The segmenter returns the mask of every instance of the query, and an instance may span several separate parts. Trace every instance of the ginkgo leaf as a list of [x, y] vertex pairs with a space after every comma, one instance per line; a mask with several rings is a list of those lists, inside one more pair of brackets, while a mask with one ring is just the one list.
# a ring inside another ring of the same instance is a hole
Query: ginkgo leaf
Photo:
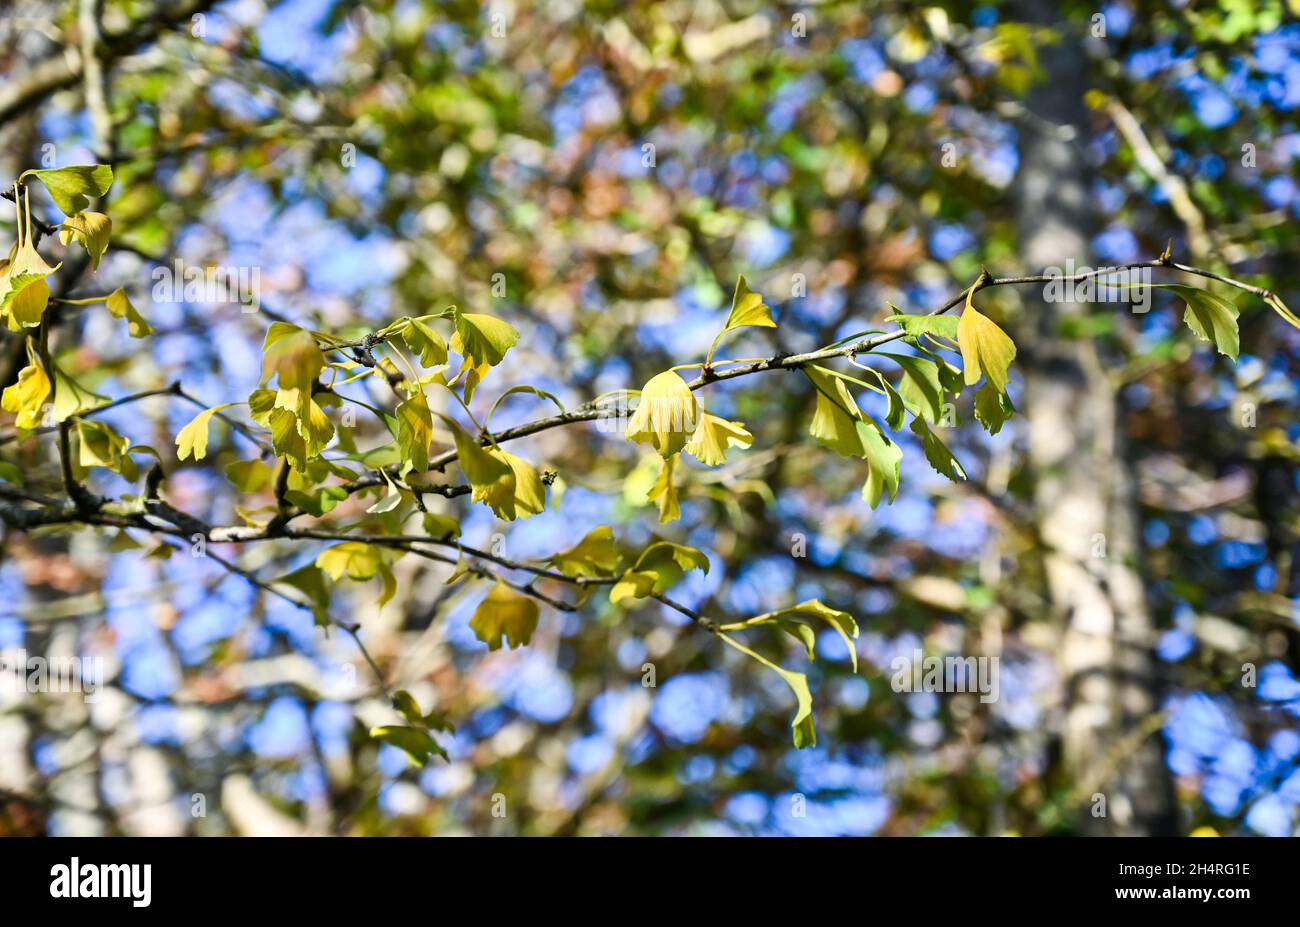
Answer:
[[50, 298], [50, 290], [44, 276], [36, 274], [17, 275], [10, 279], [10, 288], [0, 303], [0, 311], [4, 314], [9, 330], [15, 332], [40, 325]]
[[440, 415], [452, 432], [459, 462], [472, 488], [472, 501], [485, 503], [502, 517], [507, 517], [502, 513], [509, 513], [509, 520], [514, 518], [516, 483], [515, 473], [507, 461], [492, 454], [465, 432], [457, 422], [445, 416]]
[[55, 421], [62, 422], [72, 417], [110, 403], [109, 397], [94, 392], [63, 372], [56, 364], [53, 369], [55, 386], [54, 415]]
[[794, 746], [798, 749], [816, 746], [816, 735], [812, 715], [812, 698], [805, 674], [787, 670], [740, 643], [726, 633], [717, 635], [725, 642], [734, 648], [774, 671], [784, 679], [796, 696], [797, 708], [796, 713], [791, 723]]
[[498, 448], [490, 448], [487, 453], [506, 463], [512, 472], [514, 480], [514, 488], [512, 504], [501, 506], [499, 510], [494, 507], [499, 517], [508, 520], [513, 520], [517, 517], [527, 518], [545, 510], [545, 487], [537, 470], [525, 460]]
[[861, 421], [861, 413], [842, 380], [815, 366], [802, 368], [817, 390], [816, 409], [808, 433], [843, 456], [863, 456], [864, 450], [857, 428]]
[[947, 447], [934, 433], [919, 415], [911, 422], [910, 429], [920, 440], [927, 460], [935, 471], [953, 481], [968, 479], [964, 469]]
[[1000, 390], [991, 381], [985, 383], [976, 394], [974, 410], [977, 419], [990, 435], [996, 435], [1007, 420], [1013, 415], [1015, 410], [1008, 395], [1004, 391]]
[[324, 572], [313, 563], [271, 581], [275, 583], [284, 583], [304, 593], [312, 609], [317, 624], [323, 626], [329, 625], [330, 592], [324, 578]]
[[916, 315], [899, 313], [887, 316], [885, 320], [897, 323], [911, 339], [923, 335], [932, 335], [954, 340], [958, 337], [959, 318], [950, 315], [932, 314], [920, 314]]
[[1229, 300], [1208, 290], [1181, 284], [1157, 284], [1153, 286], [1173, 291], [1186, 302], [1184, 321], [1200, 340], [1213, 343], [1218, 352], [1236, 361], [1239, 354], [1238, 308]]
[[61, 225], [59, 234], [61, 242], [66, 245], [74, 239], [86, 249], [90, 259], [92, 270], [97, 270], [102, 256], [110, 243], [112, 223], [109, 217], [101, 213], [89, 211], [84, 211], [66, 219]]
[[408, 399], [398, 404], [393, 412], [398, 424], [397, 443], [401, 450], [404, 463], [402, 470], [403, 474], [412, 470], [422, 472], [429, 469], [429, 449], [432, 438], [432, 415], [423, 391], [417, 391]]
[[622, 554], [613, 537], [613, 530], [608, 526], [602, 525], [592, 530], [576, 545], [551, 557], [547, 562], [561, 573], [571, 578], [584, 577], [590, 578], [608, 576], [617, 570], [622, 560]]
[[535, 600], [512, 589], [498, 578], [490, 592], [475, 610], [469, 624], [479, 640], [487, 644], [490, 651], [501, 649], [503, 637], [510, 649], [529, 644], [538, 622], [539, 608]]
[[178, 451], [178, 459], [183, 461], [192, 455], [195, 461], [201, 460], [206, 456], [209, 438], [209, 429], [211, 418], [220, 411], [233, 405], [229, 403], [203, 410], [181, 429], [175, 438]]
[[426, 368], [441, 366], [447, 362], [448, 354], [446, 343], [440, 334], [419, 319], [409, 319], [402, 331], [402, 337], [410, 349], [419, 355], [421, 365]]
[[[941, 421], [943, 415], [944, 393], [938, 364], [928, 358], [890, 354], [891, 359], [898, 363], [902, 371], [898, 387], [898, 392], [907, 410], [914, 415], [919, 415], [932, 424]], [[891, 421], [891, 427], [898, 428]]]
[[466, 313], [454, 309], [453, 316], [456, 330], [451, 343], [452, 350], [460, 354], [474, 367], [498, 365], [508, 350], [518, 342], [519, 333], [508, 323], [484, 314]]
[[889, 501], [893, 502], [898, 492], [902, 454], [901, 448], [887, 437], [879, 427], [871, 423], [858, 421], [857, 428], [864, 455], [869, 465], [869, 473], [861, 495], [873, 508], [877, 507], [883, 495], [887, 492]]
[[1001, 391], [1005, 392], [1008, 384], [1009, 367], [1016, 355], [1015, 343], [998, 326], [973, 307], [973, 287], [958, 323], [957, 339], [963, 361], [965, 384], [972, 385], [978, 383], [982, 374]]
[[28, 349], [29, 364], [19, 372], [16, 382], [5, 388], [0, 399], [0, 408], [16, 414], [15, 426], [21, 430], [30, 430], [39, 426], [44, 416], [44, 408], [51, 391], [51, 382], [35, 354], [29, 340]]
[[639, 598], [661, 594], [681, 579], [687, 570], [699, 568], [706, 573], [710, 570], [707, 556], [694, 548], [669, 542], [660, 541], [649, 545], [638, 558], [633, 567], [625, 572], [618, 582], [611, 588], [610, 601], [616, 605], [629, 598]]
[[694, 395], [677, 373], [671, 370], [659, 374], [649, 380], [642, 389], [638, 406], [628, 421], [626, 439], [652, 446], [662, 457], [667, 458], [680, 452], [695, 432], [698, 414], [698, 404]]
[[369, 733], [372, 738], [399, 748], [406, 753], [414, 765], [422, 767], [431, 755], [437, 755], [446, 760], [448, 756], [445, 750], [438, 745], [427, 730], [411, 726], [393, 725], [371, 727]]
[[286, 458], [293, 468], [302, 471], [308, 464], [309, 453], [306, 442], [299, 430], [299, 419], [292, 411], [282, 408], [275, 408], [270, 411], [268, 418], [268, 426], [271, 431], [273, 448], [277, 454]]
[[[858, 668], [857, 651], [853, 642], [859, 635], [858, 625], [850, 613], [829, 607], [817, 599], [811, 599], [783, 609], [757, 616], [742, 622], [722, 626], [722, 630], [729, 631], [774, 622], [778, 623], [791, 621], [802, 622], [822, 621], [830, 626], [840, 637], [848, 650], [854, 671]], [[805, 642], [810, 656], [814, 656], [814, 645], [801, 635], [797, 635]]]
[[391, 599], [396, 591], [396, 582], [391, 565], [401, 552], [358, 541], [346, 541], [324, 550], [316, 558], [315, 565], [336, 581], [344, 576], [361, 582], [379, 576], [383, 585], [383, 591], [376, 602], [381, 606]]
[[126, 455], [130, 442], [105, 422], [79, 418], [76, 423], [76, 432], [78, 440], [78, 461], [81, 467], [103, 467], [118, 472], [122, 471], [125, 457], [128, 472], [123, 474], [129, 479], [133, 478], [134, 466]]
[[710, 466], [717, 466], [725, 463], [725, 450], [730, 447], [750, 448], [753, 438], [741, 422], [729, 421], [701, 409], [697, 425], [691, 439], [684, 447], [685, 452], [697, 458], [700, 462]]
[[74, 216], [83, 211], [88, 204], [88, 197], [97, 198], [106, 195], [113, 182], [113, 169], [106, 165], [80, 165], [60, 168], [28, 171], [21, 176], [34, 175], [43, 183], [58, 208], [67, 216]]
[[678, 455], [662, 459], [659, 474], [647, 495], [647, 501], [654, 502], [658, 508], [660, 523], [668, 523], [680, 519], [680, 512], [678, 494], [673, 483], [673, 474]]
[[125, 318], [128, 322], [128, 329], [131, 336], [137, 338], [142, 338], [153, 333], [154, 330], [147, 320], [142, 316], [131, 302], [123, 289], [118, 288], [106, 299], [106, 307], [111, 314], [118, 318]]
[[281, 390], [303, 389], [309, 391], [324, 366], [324, 357], [312, 333], [290, 323], [277, 321], [272, 323], [266, 335], [263, 347], [263, 364], [261, 384], [266, 385], [273, 376], [278, 376], [278, 383]]
[[425, 534], [431, 537], [442, 538], [454, 538], [460, 536], [460, 528], [458, 522], [450, 516], [431, 512], [424, 512], [422, 516], [422, 526]]
[[274, 472], [270, 466], [258, 459], [246, 461], [237, 461], [227, 465], [224, 469], [227, 479], [238, 489], [244, 493], [253, 493], [268, 485], [273, 478]]

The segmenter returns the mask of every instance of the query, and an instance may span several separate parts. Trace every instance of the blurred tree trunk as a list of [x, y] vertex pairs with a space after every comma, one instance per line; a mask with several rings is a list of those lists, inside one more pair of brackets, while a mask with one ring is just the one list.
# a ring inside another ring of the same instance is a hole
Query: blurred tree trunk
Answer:
[[[1159, 735], [1146, 736], [1160, 702], [1153, 652], [1154, 630], [1138, 568], [1138, 535], [1133, 472], [1119, 433], [1117, 398], [1092, 339], [1062, 337], [1062, 322], [1088, 313], [1088, 304], [1034, 300], [1030, 300], [1020, 336], [1026, 383], [1023, 405], [1030, 432], [1029, 461], [1052, 622], [1059, 630], [1058, 664], [1066, 691], [1060, 753], [1073, 803], [1066, 813], [1079, 812], [1078, 828], [1084, 834], [1162, 834], [1174, 831], [1172, 790]], [[1087, 114], [1081, 98], [1087, 85], [1087, 62], [1076, 34], [1061, 34], [1059, 43], [1043, 51], [1044, 78], [1026, 100], [1031, 115], [1021, 122], [1016, 207], [1022, 260], [1038, 273], [1071, 257], [1082, 264], [1089, 253], [1092, 213], [1088, 166], [1083, 149]], [[1024, 0], [1025, 20], [1058, 25], [1060, 12], [1049, 0]], [[1105, 817], [1093, 815], [1095, 793], [1105, 795]]]

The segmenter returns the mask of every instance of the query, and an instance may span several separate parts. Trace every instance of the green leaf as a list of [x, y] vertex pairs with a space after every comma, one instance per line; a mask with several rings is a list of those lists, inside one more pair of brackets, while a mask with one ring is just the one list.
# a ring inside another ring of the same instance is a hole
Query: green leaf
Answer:
[[622, 560], [622, 555], [609, 526], [599, 526], [591, 531], [576, 545], [551, 557], [547, 562], [562, 574], [571, 578], [585, 577], [590, 578], [609, 576], [617, 570]]
[[227, 478], [240, 492], [247, 493], [256, 492], [270, 483], [274, 475], [273, 469], [261, 460], [256, 459], [247, 461], [237, 461], [227, 465], [224, 469]]
[[297, 570], [271, 581], [288, 585], [303, 593], [311, 607], [318, 626], [329, 626], [328, 612], [331, 603], [330, 592], [321, 569], [314, 564], [309, 564]]
[[879, 427], [871, 423], [858, 421], [857, 430], [863, 449], [863, 454], [869, 465], [869, 473], [862, 494], [874, 510], [887, 490], [890, 503], [894, 500], [898, 492], [902, 454], [901, 448], [887, 437]]
[[422, 524], [424, 532], [428, 537], [444, 538], [448, 539], [461, 536], [459, 525], [455, 519], [449, 516], [436, 513], [426, 512], [422, 516]]
[[908, 337], [915, 338], [924, 335], [939, 336], [953, 341], [957, 340], [959, 320], [957, 316], [924, 314], [894, 314], [886, 317], [886, 320], [895, 322], [905, 331]]
[[102, 256], [110, 243], [112, 223], [108, 216], [98, 212], [84, 211], [66, 219], [61, 225], [59, 234], [61, 242], [65, 245], [75, 239], [87, 250], [93, 270], [97, 270]]
[[492, 589], [475, 611], [470, 621], [470, 625], [479, 640], [487, 644], [490, 651], [501, 649], [503, 637], [511, 649], [528, 644], [535, 629], [539, 618], [539, 609], [536, 601], [515, 591], [498, 578]]
[[423, 767], [430, 756], [436, 755], [448, 760], [446, 752], [434, 740], [426, 729], [406, 726], [378, 726], [370, 729], [370, 737], [402, 749], [416, 766]]
[[927, 425], [923, 419], [918, 416], [913, 419], [910, 427], [920, 440], [927, 460], [936, 472], [954, 481], [968, 479], [964, 469], [949, 450]]
[[1000, 390], [991, 382], [986, 382], [976, 394], [975, 407], [975, 416], [990, 435], [996, 435], [1007, 420], [1014, 414], [1015, 410], [1008, 395], [1004, 391]]
[[62, 422], [72, 417], [110, 403], [109, 397], [94, 392], [83, 386], [55, 365], [54, 370], [56, 389], [56, 396], [54, 402], [54, 417], [56, 422]]
[[29, 364], [19, 372], [17, 380], [5, 389], [0, 397], [0, 408], [16, 414], [16, 427], [21, 430], [31, 430], [39, 426], [44, 416], [44, 407], [51, 390], [51, 382], [36, 356], [29, 338], [28, 349]]
[[[920, 415], [932, 424], [940, 421], [943, 415], [944, 389], [941, 382], [939, 365], [928, 358], [888, 354], [890, 358], [899, 364], [902, 372], [897, 391], [908, 411], [915, 415]], [[891, 427], [896, 430], [899, 426], [891, 422]]]
[[316, 517], [320, 517], [334, 510], [339, 503], [349, 497], [346, 489], [340, 486], [318, 487], [310, 492], [302, 490], [288, 490], [285, 494], [286, 500], [303, 511]]
[[[826, 623], [840, 636], [849, 652], [854, 672], [858, 667], [856, 648], [853, 642], [859, 635], [859, 628], [852, 615], [847, 612], [831, 608], [817, 599], [811, 599], [786, 608], [755, 617], [743, 622], [723, 626], [721, 630], [728, 631], [770, 623], [782, 625], [793, 623], [809, 624], [814, 621]], [[805, 644], [810, 657], [815, 657], [814, 642], [799, 632], [786, 628]]]
[[88, 204], [88, 198], [99, 198], [107, 193], [113, 182], [113, 169], [106, 165], [82, 165], [51, 169], [26, 171], [22, 176], [34, 175], [44, 184], [54, 202], [66, 216], [74, 216], [83, 211]]
[[461, 312], [454, 309], [453, 317], [456, 328], [451, 345], [452, 349], [463, 356], [474, 367], [498, 365], [508, 350], [518, 342], [519, 333], [508, 323], [487, 315]]
[[669, 542], [660, 541], [649, 545], [638, 558], [636, 562], [611, 589], [610, 601], [616, 605], [630, 598], [640, 598], [661, 594], [680, 580], [688, 569], [700, 568], [706, 573], [710, 570], [707, 556], [694, 548]]
[[816, 736], [812, 713], [812, 699], [805, 674], [787, 670], [745, 646], [723, 632], [719, 636], [729, 645], [779, 674], [791, 688], [795, 694], [797, 703], [797, 711], [791, 722], [794, 746], [798, 749], [816, 746]]
[[809, 432], [813, 437], [843, 456], [863, 457], [864, 451], [857, 427], [861, 420], [861, 413], [843, 381], [815, 365], [802, 368], [817, 390], [816, 408]]
[[402, 331], [403, 339], [411, 350], [419, 355], [421, 365], [426, 368], [441, 366], [447, 362], [448, 356], [446, 343], [440, 334], [419, 319], [409, 319]]
[[667, 523], [680, 519], [679, 497], [673, 482], [673, 474], [678, 455], [661, 459], [659, 473], [647, 495], [647, 501], [654, 502], [658, 508], [660, 523]]
[[1184, 318], [1186, 324], [1200, 340], [1214, 343], [1218, 352], [1236, 361], [1239, 355], [1238, 309], [1231, 301], [1208, 290], [1181, 284], [1155, 284], [1160, 288], [1171, 290], [1181, 297], [1186, 303]]
[[398, 404], [394, 412], [398, 425], [397, 441], [404, 461], [403, 474], [412, 471], [424, 472], [429, 469], [429, 449], [432, 438], [433, 419], [424, 392], [418, 391], [408, 399]]
[[301, 389], [309, 391], [324, 366], [324, 357], [312, 333], [290, 323], [277, 321], [272, 323], [266, 335], [263, 347], [263, 367], [261, 385], [265, 386], [273, 376], [278, 376], [278, 384], [281, 390]]
[[957, 339], [964, 365], [964, 377], [967, 385], [977, 384], [982, 374], [1000, 390], [1005, 392], [1008, 383], [1009, 367], [1017, 353], [1014, 342], [993, 322], [974, 308], [972, 301], [974, 287], [968, 293], [966, 306], [958, 322]]
[[126, 454], [130, 442], [105, 422], [86, 419], [77, 419], [76, 426], [79, 448], [78, 461], [81, 467], [102, 467], [121, 473], [129, 479], [134, 479], [135, 465]]
[[114, 317], [128, 319], [128, 331], [132, 337], [141, 338], [153, 333], [154, 330], [147, 320], [141, 315], [131, 302], [122, 288], [118, 288], [106, 299], [106, 307]]
[[178, 452], [178, 459], [183, 461], [192, 455], [195, 461], [201, 460], [206, 456], [209, 438], [209, 429], [211, 418], [218, 412], [233, 405], [229, 403], [204, 410], [197, 415], [177, 434], [176, 441]]
[[50, 296], [50, 290], [44, 275], [38, 273], [12, 274], [8, 279], [8, 288], [0, 302], [0, 314], [5, 320], [10, 331], [19, 332], [25, 327], [34, 327], [39, 325], [44, 315]]

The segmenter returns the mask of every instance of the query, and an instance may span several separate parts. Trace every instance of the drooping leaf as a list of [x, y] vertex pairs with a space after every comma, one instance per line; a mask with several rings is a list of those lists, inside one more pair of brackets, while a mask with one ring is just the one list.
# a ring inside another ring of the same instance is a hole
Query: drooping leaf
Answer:
[[5, 389], [0, 397], [0, 408], [16, 414], [15, 426], [21, 430], [32, 430], [40, 425], [44, 416], [44, 408], [51, 391], [50, 380], [35, 353], [29, 339], [28, 348], [29, 364], [19, 372], [17, 380]]
[[[817, 599], [811, 599], [783, 609], [761, 615], [733, 625], [726, 625], [721, 629], [726, 631], [770, 623], [796, 622], [808, 625], [819, 621], [828, 625], [840, 636], [849, 652], [854, 672], [859, 668], [854, 640], [860, 635], [858, 625], [850, 613], [829, 607]], [[801, 635], [795, 635], [805, 642], [810, 657], [815, 655], [814, 643]]]
[[965, 384], [974, 386], [983, 375], [1001, 391], [1006, 392], [1009, 376], [1009, 367], [1016, 355], [1016, 348], [1013, 341], [991, 320], [974, 308], [972, 300], [973, 287], [958, 323], [957, 338], [963, 361]]
[[1015, 410], [1008, 395], [990, 382], [986, 382], [976, 394], [975, 407], [975, 417], [991, 435], [996, 435], [1007, 420], [1013, 415]]
[[289, 585], [303, 593], [312, 609], [317, 625], [328, 626], [329, 622], [328, 614], [331, 601], [329, 588], [325, 582], [323, 571], [313, 563], [304, 566], [271, 582]]
[[629, 419], [626, 439], [650, 445], [665, 459], [680, 452], [695, 432], [698, 414], [698, 404], [691, 390], [676, 372], [670, 370], [652, 377], [642, 389], [638, 406]]
[[902, 454], [901, 448], [886, 436], [880, 428], [871, 423], [858, 421], [857, 429], [863, 449], [863, 455], [869, 464], [869, 474], [863, 489], [863, 497], [873, 508], [877, 507], [883, 495], [887, 492], [889, 501], [893, 502], [898, 492]]
[[863, 456], [864, 450], [858, 432], [858, 425], [861, 421], [861, 412], [842, 380], [815, 366], [802, 368], [817, 390], [816, 408], [809, 432], [813, 437], [843, 456]]
[[394, 415], [398, 423], [397, 441], [404, 461], [403, 474], [412, 471], [423, 472], [429, 469], [429, 449], [432, 436], [433, 419], [425, 396], [422, 391], [417, 391], [395, 408]]
[[498, 578], [491, 590], [475, 611], [470, 621], [470, 625], [479, 640], [487, 644], [490, 651], [501, 649], [503, 637], [510, 648], [526, 645], [530, 642], [539, 618], [539, 609], [535, 600], [515, 591]]
[[101, 213], [89, 211], [84, 211], [66, 219], [61, 225], [59, 235], [61, 242], [65, 245], [74, 239], [85, 248], [90, 259], [92, 270], [97, 270], [102, 256], [110, 243], [112, 223], [109, 217]]
[[324, 550], [316, 558], [315, 565], [336, 581], [345, 575], [354, 580], [363, 581], [379, 576], [383, 584], [383, 591], [377, 601], [381, 606], [391, 599], [396, 590], [396, 582], [391, 564], [402, 552], [357, 541], [346, 541]]
[[718, 466], [725, 463], [725, 452], [728, 447], [750, 448], [753, 438], [741, 422], [729, 421], [700, 409], [697, 424], [691, 439], [684, 447], [685, 452], [695, 457], [707, 466]]
[[647, 500], [656, 504], [659, 514], [659, 523], [667, 523], [680, 519], [680, 512], [678, 494], [673, 482], [673, 474], [678, 455], [662, 459], [659, 474], [647, 495]]
[[920, 440], [928, 462], [940, 474], [954, 481], [967, 479], [964, 469], [950, 451], [928, 426], [920, 416], [913, 418], [910, 428]]
[[256, 492], [270, 483], [274, 475], [272, 468], [259, 459], [244, 461], [237, 461], [227, 465], [224, 469], [227, 478], [231, 484], [244, 493], [251, 493]]
[[791, 724], [794, 746], [798, 749], [816, 746], [816, 736], [812, 713], [812, 699], [805, 674], [787, 670], [740, 643], [726, 633], [718, 635], [729, 645], [776, 672], [785, 680], [796, 696], [797, 710]]
[[135, 465], [127, 454], [130, 442], [105, 422], [87, 419], [79, 419], [75, 422], [79, 449], [78, 460], [81, 467], [103, 467], [120, 473], [131, 481], [136, 477]]
[[[940, 379], [940, 369], [938, 364], [928, 358], [897, 355], [889, 356], [900, 365], [902, 375], [899, 381], [898, 392], [907, 410], [933, 424], [942, 420], [944, 399], [944, 389]], [[900, 427], [891, 423], [892, 428]]]
[[118, 288], [106, 299], [106, 307], [111, 314], [118, 318], [125, 318], [128, 322], [128, 331], [132, 337], [141, 338], [153, 333], [154, 330], [147, 320], [142, 316], [131, 302], [122, 288]]
[[1213, 343], [1217, 351], [1236, 361], [1239, 353], [1238, 309], [1231, 301], [1208, 290], [1181, 284], [1155, 284], [1161, 288], [1171, 290], [1181, 297], [1186, 303], [1184, 318], [1186, 324], [1200, 340]]

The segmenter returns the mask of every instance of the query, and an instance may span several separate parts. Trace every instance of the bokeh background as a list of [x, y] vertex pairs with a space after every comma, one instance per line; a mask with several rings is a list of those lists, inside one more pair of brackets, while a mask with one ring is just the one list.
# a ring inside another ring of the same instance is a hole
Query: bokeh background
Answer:
[[[805, 434], [816, 394], [799, 374], [762, 374], [708, 387], [709, 409], [747, 423], [756, 441], [718, 470], [683, 465], [682, 520], [662, 527], [644, 497], [656, 471], [639, 446], [581, 424], [519, 441], [510, 450], [559, 473], [545, 514], [507, 525], [468, 501], [440, 501], [468, 542], [522, 559], [551, 555], [604, 523], [635, 548], [660, 535], [707, 551], [714, 569], [691, 575], [673, 597], [712, 616], [741, 618], [815, 596], [858, 617], [860, 672], [829, 633], [810, 672], [819, 737], [816, 749], [792, 749], [786, 685], [656, 602], [625, 612], [596, 597], [574, 615], [545, 609], [531, 646], [489, 654], [467, 625], [486, 584], [443, 585], [447, 570], [409, 556], [398, 563], [399, 595], [379, 608], [377, 584], [340, 584], [335, 613], [355, 622], [388, 678], [455, 722], [448, 759], [419, 768], [365, 731], [394, 719], [351, 640], [204, 559], [161, 555], [140, 532], [5, 533], [0, 566], [0, 648], [102, 657], [108, 678], [96, 702], [57, 693], [0, 695], [0, 833], [111, 834], [1296, 834], [1300, 799], [1300, 577], [1296, 575], [1300, 332], [1237, 292], [1243, 348], [1235, 365], [1190, 334], [1170, 293], [1141, 316], [1118, 304], [1053, 304], [1034, 287], [992, 290], [978, 300], [1018, 341], [1011, 395], [1021, 413], [993, 438], [971, 421], [969, 392], [945, 437], [971, 478], [954, 485], [931, 471], [907, 432], [901, 494], [874, 512], [859, 496], [865, 464], [836, 457]], [[0, 180], [31, 167], [112, 159], [114, 244], [96, 275], [72, 261], [61, 271], [68, 296], [125, 287], [159, 334], [138, 342], [102, 310], [64, 313], [57, 332], [61, 363], [99, 393], [115, 397], [177, 381], [207, 404], [242, 400], [259, 379], [261, 341], [272, 317], [350, 335], [454, 305], [508, 319], [523, 335], [475, 406], [517, 381], [554, 392], [568, 407], [702, 357], [725, 314], [738, 272], [768, 299], [780, 324], [730, 343], [728, 357], [804, 351], [946, 301], [987, 266], [995, 275], [1154, 259], [1172, 239], [1175, 258], [1269, 287], [1299, 307], [1300, 27], [1282, 0], [1163, 3], [585, 2], [108, 1], [99, 5], [110, 130], [97, 129], [81, 76], [58, 71], [83, 34], [80, 3], [15, 0], [0, 14]], [[240, 434], [216, 427], [207, 461], [167, 462], [169, 500], [219, 525], [268, 500], [236, 494], [221, 467], [258, 453]], [[890, 661], [915, 652], [999, 657], [1000, 699], [891, 691]], [[151, 300], [151, 272], [175, 261], [259, 270], [262, 307]], [[168, 452], [195, 408], [162, 396], [104, 414], [122, 433]], [[260, 577], [279, 576], [313, 559], [323, 545], [298, 542], [217, 549]], [[59, 491], [51, 438], [0, 443], [29, 486]], [[503, 427], [547, 414], [547, 404], [518, 397], [492, 419]], [[23, 345], [5, 333], [0, 376], [12, 383]], [[797, 645], [773, 633], [758, 644], [794, 666]], [[360, 419], [358, 444], [383, 444], [382, 425]], [[101, 493], [139, 492], [112, 474], [95, 474]], [[343, 525], [369, 502], [344, 503], [326, 520]]]

